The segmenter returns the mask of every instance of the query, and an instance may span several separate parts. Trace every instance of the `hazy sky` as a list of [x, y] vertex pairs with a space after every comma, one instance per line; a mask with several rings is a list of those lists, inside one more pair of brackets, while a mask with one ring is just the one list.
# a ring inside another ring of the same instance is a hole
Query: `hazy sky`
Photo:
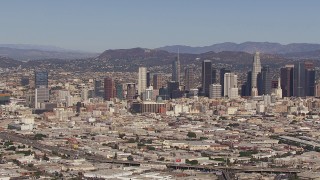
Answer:
[[142, 0], [1, 0], [0, 5], [0, 44], [9, 43], [48, 45], [53, 45], [65, 48], [98, 52], [108, 49], [140, 47], [154, 48], [166, 45], [178, 45], [203, 46], [223, 42], [267, 41], [272, 42], [288, 43], [297, 42], [320, 43], [320, 0], [267, 0], [263, 1], [257, 0]]

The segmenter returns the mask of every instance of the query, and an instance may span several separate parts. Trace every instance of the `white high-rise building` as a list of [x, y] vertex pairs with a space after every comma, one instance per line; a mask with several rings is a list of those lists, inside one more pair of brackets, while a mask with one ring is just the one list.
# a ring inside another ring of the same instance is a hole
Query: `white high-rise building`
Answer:
[[260, 54], [259, 52], [256, 52], [254, 56], [252, 67], [252, 80], [251, 84], [252, 88], [251, 86], [252, 89], [257, 88], [257, 77], [260, 72], [261, 74], [261, 69]]
[[228, 96], [230, 98], [237, 98], [238, 96], [237, 79], [237, 75], [236, 75], [233, 73], [225, 73], [224, 76], [224, 94]]
[[209, 87], [209, 98], [213, 99], [216, 98], [221, 98], [221, 91], [222, 89], [220, 84], [211, 84]]
[[141, 93], [145, 92], [145, 91], [147, 87], [147, 68], [145, 67], [139, 67], [138, 80], [138, 94], [141, 95]]
[[276, 90], [275, 88], [275, 94], [277, 98], [281, 99], [282, 97], [281, 81], [279, 77], [278, 79], [278, 86]]

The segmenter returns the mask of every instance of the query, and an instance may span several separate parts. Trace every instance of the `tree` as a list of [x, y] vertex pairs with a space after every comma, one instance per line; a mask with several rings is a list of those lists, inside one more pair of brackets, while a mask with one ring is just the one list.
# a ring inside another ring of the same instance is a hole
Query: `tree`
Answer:
[[191, 161], [188, 159], [186, 159], [186, 164], [195, 165], [199, 164], [198, 163], [198, 161], [196, 160], [191, 160]]
[[196, 133], [192, 132], [188, 132], [187, 136], [190, 138], [196, 138]]
[[150, 150], [156, 150], [156, 148], [152, 146], [147, 146], [147, 149]]
[[127, 158], [128, 161], [133, 161], [134, 160], [132, 156], [130, 154]]
[[119, 133], [119, 138], [123, 139], [122, 138], [126, 135], [123, 133], [122, 133], [120, 135]]

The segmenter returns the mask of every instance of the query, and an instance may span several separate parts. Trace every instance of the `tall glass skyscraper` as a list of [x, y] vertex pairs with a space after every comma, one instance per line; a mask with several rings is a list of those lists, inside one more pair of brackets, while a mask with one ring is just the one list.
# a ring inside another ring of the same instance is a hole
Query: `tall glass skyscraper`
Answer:
[[212, 64], [211, 60], [204, 60], [202, 63], [202, 91], [206, 97], [209, 97], [210, 88], [209, 90], [211, 83], [212, 85]]
[[46, 71], [35, 71], [35, 88], [39, 88], [37, 87], [42, 86], [48, 87], [48, 72]]

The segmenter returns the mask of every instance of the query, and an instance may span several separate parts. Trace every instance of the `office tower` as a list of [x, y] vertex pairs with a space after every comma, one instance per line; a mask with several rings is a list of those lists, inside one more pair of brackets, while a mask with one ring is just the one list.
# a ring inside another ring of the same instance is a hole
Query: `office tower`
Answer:
[[305, 62], [304, 64], [305, 68], [305, 95], [308, 96], [315, 96], [315, 80], [316, 74], [314, 68], [313, 63], [309, 62]]
[[202, 63], [202, 88], [203, 94], [207, 97], [209, 97], [209, 87], [212, 82], [212, 64], [211, 60], [204, 60]]
[[94, 92], [96, 97], [103, 97], [103, 93], [102, 82], [101, 80], [95, 80], [94, 85]]
[[120, 82], [116, 81], [118, 82], [115, 82], [115, 88], [116, 94], [115, 95], [118, 99], [123, 100], [124, 99], [124, 95], [123, 86]]
[[154, 74], [153, 77], [153, 89], [159, 89], [164, 86], [165, 86], [164, 81], [163, 75], [161, 74]]
[[[230, 73], [231, 71], [224, 68], [223, 68], [221, 69], [220, 70], [220, 84], [222, 89], [221, 92], [221, 96], [225, 96], [224, 93], [224, 74], [226, 73]], [[250, 86], [250, 90], [251, 92], [251, 88]]]
[[299, 62], [294, 65], [293, 84], [293, 96], [298, 97], [304, 97], [305, 95], [305, 87], [304, 89], [305, 83], [305, 68], [303, 63]]
[[49, 100], [49, 96], [48, 81], [48, 72], [46, 71], [35, 71], [35, 108], [39, 108], [41, 107], [41, 103], [50, 101]]
[[108, 77], [104, 79], [104, 96], [105, 94], [104, 99], [108, 101], [109, 101], [113, 98], [115, 97], [115, 84], [113, 79], [109, 77]]
[[37, 109], [41, 107], [41, 103], [48, 102], [49, 100], [49, 89], [45, 86], [37, 86], [39, 87], [35, 89], [35, 108], [37, 108]]
[[221, 98], [221, 89], [222, 89], [220, 84], [211, 84], [209, 90], [210, 88], [209, 98], [213, 99], [214, 98]]
[[133, 83], [127, 83], [126, 87], [127, 85], [127, 92], [126, 99], [129, 100], [133, 100], [135, 98], [136, 94], [136, 85]]
[[35, 88], [40, 87], [38, 86], [43, 86], [48, 87], [48, 72], [46, 71], [35, 71]]
[[178, 56], [173, 62], [172, 65], [172, 81], [179, 82], [180, 85], [180, 66], [179, 53]]
[[258, 75], [261, 71], [261, 64], [260, 59], [259, 52], [256, 52], [253, 59], [252, 70], [252, 83], [251, 83], [253, 90], [255, 87], [256, 89], [258, 85], [257, 84], [257, 77]]
[[225, 73], [224, 76], [224, 92], [225, 96], [229, 97], [230, 98], [237, 98], [238, 96], [237, 79], [237, 75], [236, 75], [233, 73]]
[[282, 96], [285, 97], [289, 97], [293, 96], [293, 71], [294, 65], [286, 65], [285, 67], [280, 69], [280, 76], [281, 82]]
[[190, 91], [190, 89], [194, 89], [195, 87], [195, 78], [193, 68], [189, 67], [188, 66], [185, 70], [185, 89], [186, 91]]
[[147, 82], [147, 87], [151, 86], [151, 81], [152, 83], [151, 78], [151, 73], [148, 71], [146, 75], [146, 82], [147, 80], [146, 84]]
[[153, 90], [152, 86], [151, 86], [147, 88], [145, 92], [142, 93], [142, 100], [145, 101], [152, 101], [153, 99]]
[[168, 94], [171, 99], [181, 98], [182, 97], [182, 93], [179, 88], [179, 82], [173, 81], [169, 81], [171, 82], [168, 82], [167, 86]]
[[162, 100], [166, 100], [170, 99], [169, 92], [168, 93], [168, 88], [163, 87], [159, 89], [159, 98], [160, 96]]
[[269, 66], [264, 66], [261, 71], [262, 72], [258, 74], [258, 83], [257, 81], [258, 93], [260, 95], [271, 95], [271, 74]]
[[138, 78], [138, 95], [141, 95], [142, 92], [145, 92], [145, 90], [147, 87], [146, 77], [147, 69], [146, 67], [139, 67]]
[[212, 69], [212, 73], [211, 84], [216, 84], [217, 82], [217, 76], [216, 73], [217, 75], [217, 70], [213, 68]]

